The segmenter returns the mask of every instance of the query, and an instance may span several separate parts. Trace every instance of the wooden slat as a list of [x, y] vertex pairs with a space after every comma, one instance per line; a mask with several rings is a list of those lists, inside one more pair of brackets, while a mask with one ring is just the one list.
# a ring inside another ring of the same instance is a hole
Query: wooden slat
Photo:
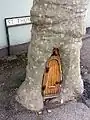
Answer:
[[60, 61], [60, 55], [59, 55], [58, 51], [54, 51], [53, 53], [56, 53], [54, 52], [58, 53], [58, 54], [54, 55], [56, 54], [51, 55], [51, 56], [47, 62], [45, 67], [45, 71], [43, 77], [42, 85], [44, 88], [42, 91], [44, 97], [49, 96], [47, 97], [51, 96], [49, 97], [54, 96], [57, 94], [59, 94], [60, 90], [60, 84], [59, 83], [61, 82], [62, 78], [61, 64]]

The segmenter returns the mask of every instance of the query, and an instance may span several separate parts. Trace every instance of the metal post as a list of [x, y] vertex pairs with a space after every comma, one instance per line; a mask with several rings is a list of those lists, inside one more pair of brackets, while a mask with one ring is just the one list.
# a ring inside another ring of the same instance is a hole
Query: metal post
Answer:
[[8, 28], [6, 23], [6, 19], [3, 21], [5, 21], [5, 25], [6, 33], [7, 41], [8, 47], [7, 48], [8, 52], [8, 56], [10, 56], [10, 46], [9, 35]]

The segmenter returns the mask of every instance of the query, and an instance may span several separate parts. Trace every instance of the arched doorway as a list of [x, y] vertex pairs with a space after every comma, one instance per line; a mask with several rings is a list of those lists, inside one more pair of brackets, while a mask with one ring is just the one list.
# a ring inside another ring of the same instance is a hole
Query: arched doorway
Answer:
[[42, 94], [44, 98], [50, 98], [54, 96], [56, 96], [60, 93], [61, 87], [62, 75], [61, 64], [59, 50], [58, 48], [54, 48], [52, 52], [52, 54], [48, 60], [47, 60], [44, 73], [43, 75], [42, 86]]

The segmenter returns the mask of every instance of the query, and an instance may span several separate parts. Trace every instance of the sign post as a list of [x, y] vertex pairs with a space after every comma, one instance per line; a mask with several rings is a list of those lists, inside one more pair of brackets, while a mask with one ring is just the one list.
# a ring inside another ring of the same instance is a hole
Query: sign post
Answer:
[[7, 30], [11, 27], [15, 27], [19, 26], [32, 24], [30, 20], [30, 16], [22, 16], [18, 17], [6, 18], [4, 19], [5, 23], [6, 35], [8, 47], [7, 46], [8, 52], [8, 56], [10, 56], [10, 43], [9, 34], [9, 30]]

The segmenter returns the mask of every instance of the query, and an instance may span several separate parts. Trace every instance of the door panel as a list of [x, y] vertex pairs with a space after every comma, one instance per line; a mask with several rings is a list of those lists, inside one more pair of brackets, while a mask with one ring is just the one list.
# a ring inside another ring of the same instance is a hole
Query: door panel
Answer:
[[53, 56], [51, 56], [49, 60], [47, 62], [45, 68], [46, 66], [45, 71], [43, 77], [42, 86], [43, 90], [42, 88], [42, 93], [44, 97], [49, 96], [56, 95], [60, 93], [60, 83], [62, 80], [62, 74], [60, 60], [60, 56], [58, 55], [55, 56], [54, 54]]

